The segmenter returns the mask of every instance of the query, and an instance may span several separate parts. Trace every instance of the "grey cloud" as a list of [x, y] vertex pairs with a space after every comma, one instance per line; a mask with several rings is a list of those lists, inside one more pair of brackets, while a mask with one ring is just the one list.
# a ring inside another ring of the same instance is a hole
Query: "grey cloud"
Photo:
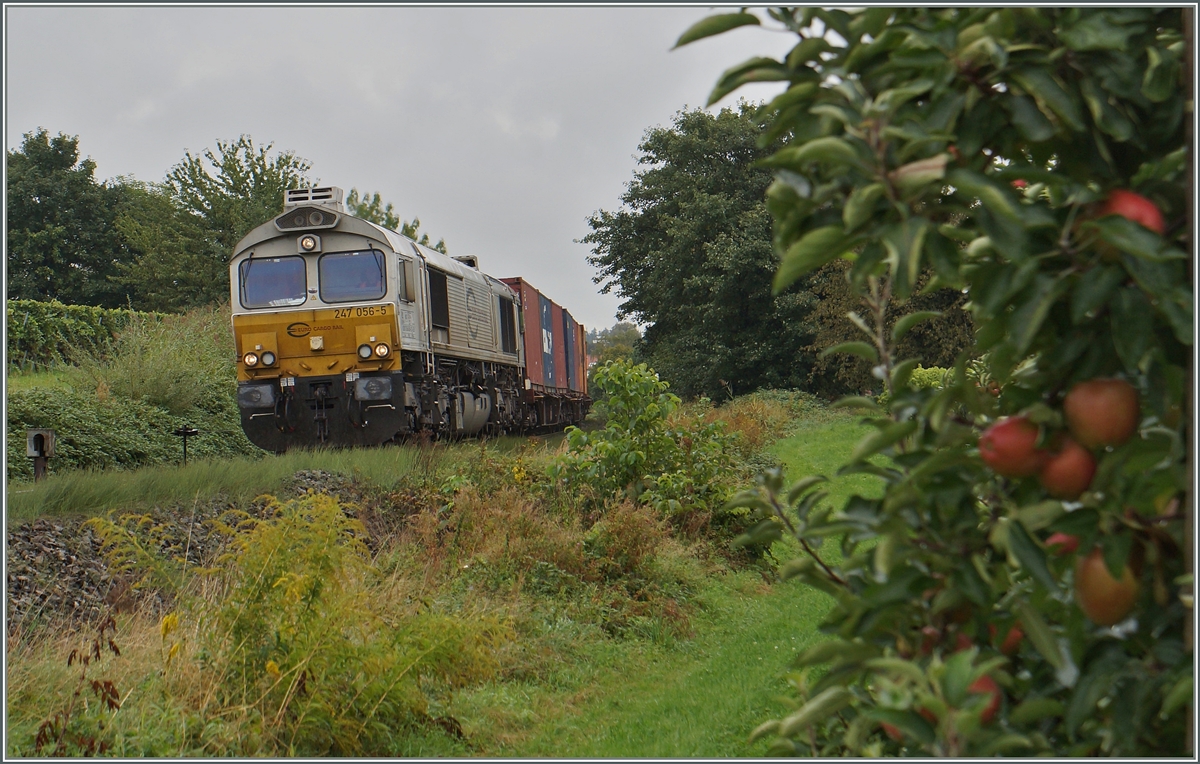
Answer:
[[[454, 254], [477, 253], [485, 270], [500, 276], [523, 275], [589, 326], [611, 326], [618, 300], [597, 293], [585, 246], [573, 242], [587, 233], [586, 217], [600, 208], [614, 209], [634, 170], [636, 147], [647, 127], [666, 124], [682, 107], [702, 105], [721, 71], [753, 55], [783, 55], [791, 44], [789, 37], [748, 28], [670, 52], [677, 35], [712, 9], [701, 7], [620, 8], [256, 7], [6, 7], [6, 145], [18, 147], [23, 133], [42, 127], [80, 136], [82, 150], [97, 162], [99, 177], [129, 175], [157, 181], [183, 156], [245, 133], [311, 160], [321, 182], [381, 193], [405, 218], [420, 217], [423, 230], [446, 239]], [[746, 91], [747, 97], [764, 99], [782, 88], [776, 84]]]

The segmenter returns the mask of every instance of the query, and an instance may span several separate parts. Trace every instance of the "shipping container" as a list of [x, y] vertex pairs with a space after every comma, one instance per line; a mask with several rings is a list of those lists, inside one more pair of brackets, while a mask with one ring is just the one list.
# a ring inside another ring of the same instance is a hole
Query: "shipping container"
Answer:
[[518, 293], [521, 302], [520, 311], [523, 330], [527, 377], [534, 392], [572, 391], [578, 393], [586, 393], [585, 336], [583, 326], [574, 321], [570, 314], [523, 279], [518, 277], [500, 280]]

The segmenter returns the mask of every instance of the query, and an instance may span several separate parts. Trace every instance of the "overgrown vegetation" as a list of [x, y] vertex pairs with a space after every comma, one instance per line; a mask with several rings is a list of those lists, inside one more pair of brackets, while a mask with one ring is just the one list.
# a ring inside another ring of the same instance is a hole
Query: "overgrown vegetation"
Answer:
[[[772, 471], [732, 503], [756, 509], [762, 520], [746, 541], [792, 537], [805, 553], [782, 570], [837, 600], [821, 626], [831, 640], [797, 656], [793, 711], [761, 724], [754, 737], [772, 739], [770, 754], [812, 756], [1177, 756], [1194, 753], [1192, 652], [1194, 465], [1192, 122], [1187, 104], [1194, 70], [1193, 14], [1187, 8], [872, 8], [848, 11], [811, 8], [771, 9], [776, 28], [800, 38], [784, 60], [754, 58], [725, 72], [710, 98], [717, 101], [746, 82], [785, 81], [788, 89], [762, 109], [763, 145], [783, 137], [787, 144], [762, 163], [778, 171], [768, 194], [780, 264], [774, 284], [777, 293], [831, 260], [844, 259], [860, 306], [851, 317], [861, 335], [832, 349], [863, 357], [888, 394], [885, 406], [863, 395], [842, 402], [865, 411], [871, 429], [837, 473], [873, 475], [884, 483], [883, 496], [854, 495], [839, 506], [826, 505], [819, 474], [789, 483]], [[896, 315], [930, 270], [936, 282], [966, 292], [976, 340], [937, 389], [911, 384], [917, 358], [904, 357], [903, 339], [931, 314]], [[742, 11], [711, 16], [684, 32], [679, 45], [763, 20]], [[840, 560], [818, 547], [830, 536], [841, 538]]]
[[181, 316], [129, 316], [113, 340], [96, 348], [87, 338], [66, 351], [78, 365], [61, 368], [52, 386], [9, 390], [7, 418], [9, 481], [32, 479], [32, 466], [25, 454], [25, 428], [51, 428], [57, 432], [57, 450], [49, 465], [51, 473], [82, 469], [130, 468], [176, 462], [180, 457], [180, 442], [173, 430], [189, 424], [202, 432], [189, 442], [189, 456], [199, 459], [259, 454], [242, 433], [236, 402], [232, 342], [227, 308], [200, 308]]
[[[729, 531], [715, 533], [679, 522], [670, 505], [626, 493], [618, 482], [577, 490], [552, 477], [553, 466], [570, 457], [532, 441], [500, 448], [488, 443], [352, 452], [341, 455], [409, 457], [398, 464], [361, 471], [349, 495], [230, 501], [224, 515], [204, 514], [205, 527], [189, 529], [186, 500], [166, 523], [160, 510], [119, 509], [90, 521], [105, 540], [110, 566], [143, 593], [141, 609], [117, 615], [116, 653], [89, 667], [89, 677], [116, 687], [120, 706], [65, 713], [77, 683], [53, 624], [29, 622], [10, 639], [10, 755], [32, 755], [45, 722], [67, 752], [130, 756], [231, 755], [366, 755], [471, 754], [509, 745], [479, 728], [480, 750], [448, 709], [467, 688], [536, 685], [550, 691], [566, 679], [581, 650], [599, 651], [608, 642], [673, 650], [691, 636], [707, 590], [745, 563], [728, 548]], [[797, 394], [760, 395], [715, 406], [707, 402], [668, 407], [663, 417], [641, 417], [666, 387], [650, 370], [624, 367], [624, 390], [616, 391], [635, 439], [649, 443], [648, 433], [711, 437], [734, 474], [748, 472], [744, 460], [769, 445], [796, 413], [820, 410], [810, 397]], [[688, 506], [694, 514], [714, 513], [734, 484], [715, 494], [691, 493]], [[662, 462], [659, 467], [686, 474], [696, 466], [685, 459]], [[305, 455], [264, 458], [263, 481], [271, 481], [269, 464]], [[639, 476], [656, 486], [658, 475], [646, 469]], [[228, 540], [214, 552], [212, 539]]]
[[71, 364], [80, 353], [102, 354], [107, 351], [112, 340], [133, 320], [152, 320], [161, 316], [122, 309], [108, 309], [82, 305], [66, 305], [58, 301], [10, 300], [6, 303], [7, 331], [6, 346], [10, 374], [14, 369], [23, 372]]

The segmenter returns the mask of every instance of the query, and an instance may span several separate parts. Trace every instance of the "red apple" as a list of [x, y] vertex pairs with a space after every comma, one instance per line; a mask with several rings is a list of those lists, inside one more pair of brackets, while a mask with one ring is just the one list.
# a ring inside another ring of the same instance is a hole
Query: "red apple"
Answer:
[[[1011, 627], [998, 649], [1002, 654], [1010, 656], [1014, 654], [1018, 651], [1020, 643], [1025, 636], [1018, 623]], [[988, 629], [990, 637], [994, 641], [998, 631], [995, 624], [989, 624]]]
[[981, 715], [981, 721], [986, 724], [993, 719], [1001, 704], [1002, 693], [995, 681], [989, 676], [985, 675], [980, 677], [968, 687], [968, 692], [980, 694], [990, 693], [991, 698]]
[[1023, 189], [1027, 187], [1027, 182], [1023, 179], [1016, 179], [1010, 182], [1013, 188], [1019, 189]]
[[1098, 625], [1111, 626], [1125, 619], [1135, 606], [1138, 597], [1139, 585], [1130, 568], [1126, 566], [1119, 581], [1111, 576], [1104, 560], [1101, 548], [1097, 546], [1086, 556], [1077, 561], [1075, 575], [1075, 595], [1077, 604], [1089, 619]]
[[1072, 435], [1078, 443], [1087, 448], [1097, 448], [1110, 445], [1118, 446], [1129, 440], [1137, 430], [1140, 419], [1138, 394], [1135, 388], [1124, 380], [1113, 378], [1101, 378], [1078, 383], [1068, 392], [1063, 402], [1063, 410], [1067, 425]]
[[1079, 542], [1079, 538], [1075, 535], [1056, 532], [1047, 538], [1044, 545], [1059, 557], [1074, 552], [1078, 548]]
[[984, 462], [997, 473], [1009, 477], [1027, 477], [1039, 472], [1048, 454], [1036, 446], [1039, 433], [1038, 427], [1023, 416], [1004, 418], [991, 426], [979, 438], [980, 455]]
[[1025, 636], [1019, 624], [1017, 624], [1011, 627], [999, 649], [1001, 653], [1007, 656], [1015, 655], [1018, 651], [1021, 643]]
[[1099, 216], [1114, 214], [1122, 216], [1151, 230], [1161, 235], [1165, 229], [1165, 223], [1162, 213], [1155, 204], [1145, 197], [1133, 192], [1122, 189], [1117, 189], [1112, 191], [1099, 208]]
[[1040, 481], [1050, 495], [1055, 498], [1069, 500], [1077, 499], [1090, 485], [1096, 469], [1096, 461], [1090, 452], [1070, 437], [1064, 437], [1061, 441], [1058, 451], [1051, 454], [1039, 474]]

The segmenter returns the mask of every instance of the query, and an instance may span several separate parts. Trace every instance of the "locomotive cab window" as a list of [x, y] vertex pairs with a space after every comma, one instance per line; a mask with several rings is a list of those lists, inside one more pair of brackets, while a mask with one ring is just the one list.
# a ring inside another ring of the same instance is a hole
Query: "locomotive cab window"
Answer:
[[301, 305], [306, 301], [306, 261], [297, 255], [277, 258], [248, 258], [239, 265], [239, 289], [241, 304], [246, 308], [260, 308]]
[[342, 302], [381, 299], [385, 293], [385, 262], [383, 252], [371, 248], [370, 250], [332, 253], [321, 256], [318, 262], [321, 299], [326, 302]]

